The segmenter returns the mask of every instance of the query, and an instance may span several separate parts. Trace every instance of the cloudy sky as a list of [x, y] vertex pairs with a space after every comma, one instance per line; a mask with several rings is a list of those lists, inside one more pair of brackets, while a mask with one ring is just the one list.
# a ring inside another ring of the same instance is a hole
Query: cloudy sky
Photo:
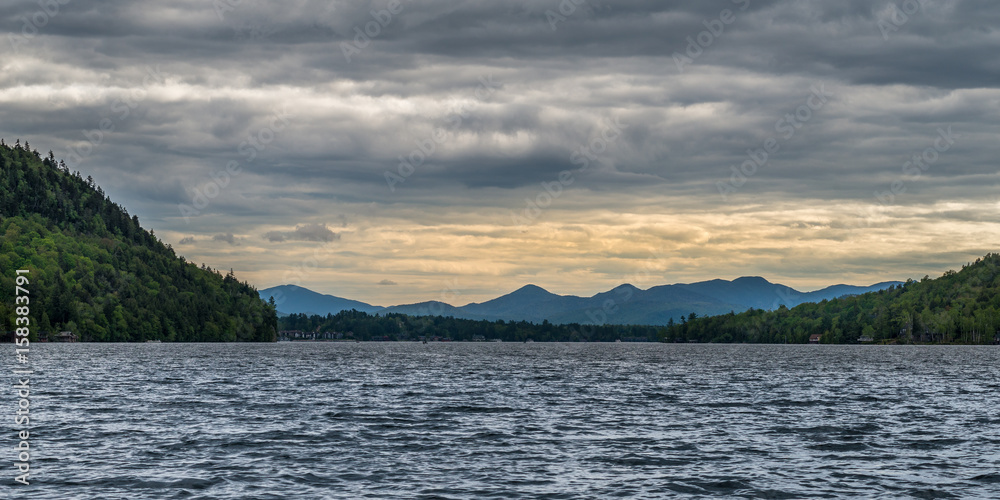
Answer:
[[556, 293], [590, 295], [628, 281], [640, 287], [756, 274], [806, 291], [835, 283], [861, 284], [939, 274], [999, 248], [1000, 6], [994, 1], [623, 0], [181, 1], [24, 0], [0, 4], [0, 138], [26, 140], [43, 152], [50, 150], [96, 182], [187, 259], [236, 272], [261, 288], [288, 283], [381, 305], [436, 299], [458, 304], [487, 299], [533, 282]]

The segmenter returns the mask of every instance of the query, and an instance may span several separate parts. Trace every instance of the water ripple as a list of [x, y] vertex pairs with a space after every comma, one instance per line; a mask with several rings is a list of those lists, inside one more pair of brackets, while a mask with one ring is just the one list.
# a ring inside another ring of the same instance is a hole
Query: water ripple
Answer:
[[[658, 498], [676, 496], [703, 498], [996, 498], [1000, 482], [999, 349], [989, 347], [677, 345], [643, 344], [288, 343], [260, 345], [214, 344], [113, 344], [43, 345], [34, 350], [36, 377], [32, 380], [33, 450], [31, 498], [235, 498], [426, 498]], [[0, 497], [13, 498], [28, 491], [4, 483]]]

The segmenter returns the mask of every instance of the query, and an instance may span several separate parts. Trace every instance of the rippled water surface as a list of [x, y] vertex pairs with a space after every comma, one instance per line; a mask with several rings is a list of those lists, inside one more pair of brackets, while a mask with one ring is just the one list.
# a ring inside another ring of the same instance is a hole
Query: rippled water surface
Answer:
[[[32, 381], [32, 486], [13, 487], [13, 466], [0, 487], [0, 498], [445, 498], [660, 498], [670, 496], [770, 498], [1000, 498], [1000, 349], [993, 347], [765, 346], [729, 345], [436, 343], [284, 343], [276, 344], [92, 344], [31, 346], [36, 373]], [[13, 397], [9, 389], [2, 400], [6, 450], [13, 449]], [[11, 464], [14, 453], [7, 450], [0, 463]]]

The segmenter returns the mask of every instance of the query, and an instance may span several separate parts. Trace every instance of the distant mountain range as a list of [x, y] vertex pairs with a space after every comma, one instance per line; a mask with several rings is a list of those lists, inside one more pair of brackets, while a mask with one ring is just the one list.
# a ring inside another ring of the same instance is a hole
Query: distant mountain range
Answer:
[[693, 312], [699, 316], [704, 316], [746, 311], [751, 308], [771, 310], [783, 305], [790, 307], [805, 303], [880, 290], [903, 283], [896, 281], [882, 282], [870, 286], [836, 285], [812, 292], [800, 292], [788, 286], [772, 283], [761, 277], [743, 277], [730, 281], [718, 279], [689, 284], [662, 285], [643, 290], [628, 284], [588, 297], [554, 294], [536, 285], [527, 285], [513, 292], [482, 303], [472, 303], [459, 307], [435, 301], [387, 307], [374, 306], [363, 302], [322, 294], [294, 285], [283, 285], [259, 291], [263, 299], [274, 297], [280, 314], [300, 313], [325, 315], [353, 309], [369, 313], [399, 313], [417, 316], [452, 316], [458, 318], [478, 320], [522, 320], [540, 323], [546, 320], [553, 323], [665, 325], [671, 319], [677, 320]]

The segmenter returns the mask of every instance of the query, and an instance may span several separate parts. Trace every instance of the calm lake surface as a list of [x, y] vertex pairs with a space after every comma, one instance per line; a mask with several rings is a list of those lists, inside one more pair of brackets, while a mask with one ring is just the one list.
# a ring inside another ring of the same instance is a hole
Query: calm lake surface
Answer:
[[[14, 391], [3, 392], [3, 479], [0, 498], [209, 499], [428, 498], [660, 498], [668, 496], [770, 498], [999, 498], [1000, 488], [1000, 351], [997, 347], [443, 343], [282, 343], [278, 344], [120, 344], [32, 345], [32, 486], [13, 486]], [[13, 357], [4, 355], [8, 381]]]

